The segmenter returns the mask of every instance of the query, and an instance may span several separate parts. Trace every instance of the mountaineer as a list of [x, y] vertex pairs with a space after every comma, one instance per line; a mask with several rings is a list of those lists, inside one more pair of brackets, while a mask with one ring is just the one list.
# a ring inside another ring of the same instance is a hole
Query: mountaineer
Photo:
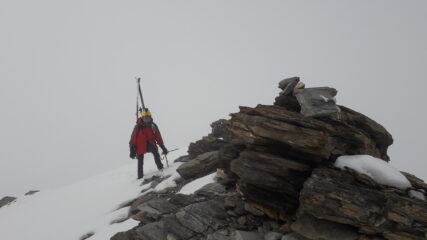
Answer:
[[153, 154], [156, 165], [159, 170], [163, 170], [163, 165], [161, 161], [160, 156], [157, 145], [159, 145], [162, 150], [162, 154], [167, 155], [168, 151], [164, 144], [158, 127], [153, 121], [150, 111], [145, 107], [144, 110], [140, 111], [141, 117], [137, 119], [137, 123], [133, 130], [129, 144], [130, 148], [130, 158], [135, 159], [133, 158], [138, 158], [138, 179], [143, 178], [144, 172], [143, 174], [144, 154], [150, 152]]

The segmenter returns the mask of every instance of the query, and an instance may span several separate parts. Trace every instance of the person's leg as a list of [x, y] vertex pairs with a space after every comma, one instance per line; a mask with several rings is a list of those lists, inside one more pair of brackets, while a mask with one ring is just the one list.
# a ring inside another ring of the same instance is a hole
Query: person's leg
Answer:
[[163, 165], [160, 158], [160, 155], [157, 148], [153, 148], [152, 151], [152, 153], [154, 157], [154, 159], [158, 169], [160, 170], [163, 169]]
[[138, 173], [137, 171], [138, 175], [138, 179], [144, 178], [143, 177], [144, 175], [143, 170], [144, 158], [144, 154], [140, 154], [142, 155], [138, 155], [138, 171], [137, 169]]

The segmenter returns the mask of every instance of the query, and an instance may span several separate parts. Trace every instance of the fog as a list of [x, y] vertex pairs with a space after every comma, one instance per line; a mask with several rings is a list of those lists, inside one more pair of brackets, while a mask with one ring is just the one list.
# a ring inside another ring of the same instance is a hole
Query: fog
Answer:
[[338, 89], [337, 102], [363, 113], [380, 123], [392, 133], [395, 141], [389, 152], [394, 166], [427, 180], [425, 155], [427, 130], [426, 123], [425, 97], [427, 69], [427, 1], [378, 1], [260, 1], [243, 0], [189, 1], [109, 1], [92, 0], [56, 1], [51, 0], [27, 1], [0, 0], [0, 111], [0, 196], [19, 194], [31, 189], [45, 189], [71, 183], [135, 161], [128, 157], [128, 141], [135, 121], [136, 87], [135, 77], [142, 77], [144, 99], [159, 127], [168, 148], [186, 148], [189, 143], [209, 133], [211, 122], [237, 111], [239, 105], [272, 104], [279, 91], [276, 84], [285, 77], [300, 76], [307, 87], [329, 86]]

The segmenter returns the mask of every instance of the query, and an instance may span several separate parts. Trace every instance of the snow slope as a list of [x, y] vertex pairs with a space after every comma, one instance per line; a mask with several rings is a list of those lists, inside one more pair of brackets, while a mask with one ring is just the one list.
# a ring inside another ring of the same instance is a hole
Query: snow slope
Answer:
[[[140, 196], [141, 189], [145, 189], [149, 186], [141, 186], [142, 181], [136, 179], [137, 161], [132, 162], [114, 170], [61, 188], [44, 190], [34, 195], [26, 196], [19, 196], [16, 202], [0, 209], [0, 239], [15, 240], [45, 240], [49, 239], [78, 240], [82, 236], [90, 232], [96, 233], [89, 240], [107, 240], [117, 232], [130, 229], [139, 223], [131, 219], [121, 223], [109, 225], [112, 221], [126, 216], [128, 208], [117, 209], [122, 203]], [[175, 185], [173, 180], [179, 176], [175, 169], [182, 163], [172, 164], [173, 160], [186, 152], [182, 151], [171, 152], [168, 156], [171, 166], [163, 171], [164, 176], [171, 175], [151, 191], [158, 191], [166, 187]], [[150, 153], [144, 163], [145, 176], [149, 177], [155, 174], [159, 174]]]

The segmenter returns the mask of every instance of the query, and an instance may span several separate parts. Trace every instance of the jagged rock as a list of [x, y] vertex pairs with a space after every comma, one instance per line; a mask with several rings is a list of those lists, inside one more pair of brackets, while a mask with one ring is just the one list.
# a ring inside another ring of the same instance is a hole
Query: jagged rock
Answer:
[[180, 223], [193, 231], [198, 233], [202, 233], [210, 227], [216, 229], [227, 224], [225, 220], [227, 218], [227, 214], [221, 200], [209, 200], [209, 201], [192, 204], [181, 209], [176, 215], [176, 217]]
[[421, 179], [420, 179], [413, 175], [405, 172], [401, 172], [410, 182], [412, 186], [418, 189], [422, 189], [425, 192], [427, 192], [427, 184]]
[[170, 203], [180, 207], [183, 207], [191, 204], [196, 202], [196, 200], [193, 195], [188, 195], [177, 193], [171, 197], [169, 201]]
[[318, 168], [313, 171], [312, 175], [305, 183], [300, 195], [300, 214], [309, 214], [317, 218], [354, 226], [360, 229], [360, 231], [369, 234], [376, 234], [378, 233], [387, 234], [389, 240], [406, 239], [422, 239], [427, 231], [427, 202], [411, 199], [404, 192], [400, 193], [396, 190], [379, 190], [370, 188], [362, 184], [353, 176], [350, 173], [330, 168]]
[[262, 188], [272, 190], [278, 192], [286, 192], [290, 194], [298, 194], [299, 190], [305, 180], [309, 175], [311, 168], [309, 165], [271, 154], [251, 151], [246, 150], [241, 153], [238, 159], [231, 162], [231, 170], [239, 176], [240, 180], [250, 184], [258, 186]]
[[135, 233], [136, 235], [136, 240], [155, 240], [166, 239], [167, 233], [164, 226], [164, 222], [153, 222], [136, 229]]
[[231, 240], [231, 238], [230, 237], [223, 234], [219, 232], [214, 232], [216, 233], [210, 234], [208, 235], [206, 240]]
[[92, 232], [88, 232], [90, 233], [87, 233], [80, 237], [79, 240], [84, 240], [88, 239], [94, 235], [96, 233]]
[[191, 158], [187, 155], [182, 156], [180, 157], [173, 161], [176, 162], [188, 162], [190, 159]]
[[164, 221], [165, 231], [174, 235], [179, 239], [188, 239], [196, 235], [197, 234], [184, 225], [181, 224], [177, 218], [174, 215], [170, 215], [162, 219], [163, 223]]
[[308, 88], [299, 90], [295, 95], [301, 107], [301, 114], [307, 117], [320, 117], [329, 116], [333, 114], [337, 114], [341, 109], [336, 105], [335, 97], [337, 93], [337, 90], [332, 88], [326, 87], [319, 87], [317, 88]]
[[194, 158], [201, 154], [205, 153], [219, 150], [226, 142], [224, 140], [211, 136], [206, 136], [199, 140], [194, 143], [190, 143], [188, 151], [190, 159]]
[[232, 239], [235, 240], [263, 240], [263, 239], [259, 234], [258, 232], [254, 232], [240, 231], [235, 231], [234, 235]]
[[358, 238], [357, 229], [348, 225], [341, 224], [325, 220], [317, 219], [311, 216], [307, 215], [303, 215], [298, 217], [297, 221], [293, 223], [291, 227], [293, 231], [294, 231], [307, 238], [314, 240], [321, 240], [325, 239], [332, 240], [355, 240]]
[[157, 197], [153, 194], [147, 194], [140, 197], [133, 201], [131, 205], [130, 212], [131, 214], [135, 214], [139, 212], [138, 206], [142, 204], [155, 198]]
[[197, 157], [185, 163], [178, 167], [177, 172], [185, 179], [190, 179], [199, 177], [215, 172], [219, 165], [218, 151], [211, 151], [213, 152], [209, 152], [198, 155]]
[[275, 98], [274, 106], [275, 105], [285, 108], [287, 110], [300, 113], [299, 112], [301, 111], [301, 107], [298, 101], [295, 96], [279, 95], [279, 96]]
[[283, 90], [280, 94], [286, 96], [286, 95], [290, 95], [292, 94], [294, 89], [297, 85], [300, 80], [300, 78], [298, 77], [291, 77], [293, 78], [288, 78], [283, 80], [279, 82], [279, 86], [278, 87]]
[[259, 207], [255, 204], [251, 203], [245, 203], [244, 205], [244, 209], [248, 212], [256, 216], [264, 216], [264, 212], [261, 210], [257, 208]]
[[230, 130], [238, 140], [248, 145], [259, 148], [265, 151], [271, 152], [298, 160], [302, 160], [316, 163], [342, 155], [348, 155], [365, 154], [388, 160], [387, 151], [388, 146], [393, 142], [391, 136], [382, 126], [366, 117], [356, 112], [345, 109], [343, 111], [342, 117], [340, 121], [330, 118], [326, 118], [318, 119], [305, 117], [301, 114], [289, 111], [281, 107], [277, 106], [258, 105], [256, 108], [240, 107], [240, 112], [235, 114], [231, 114], [232, 118], [229, 120], [230, 126]]
[[224, 186], [218, 183], [209, 183], [198, 190], [194, 193], [197, 195], [208, 197], [212, 198], [213, 196], [222, 195], [226, 192], [226, 190]]
[[[332, 166], [333, 160], [342, 155], [366, 154], [388, 161], [387, 149], [393, 142], [392, 136], [379, 124], [360, 113], [342, 106], [339, 115], [328, 112], [336, 113], [335, 100], [336, 90], [330, 88], [304, 89], [295, 87], [299, 79], [283, 81], [281, 85], [285, 91], [277, 98], [274, 106], [260, 105], [254, 108], [240, 107], [240, 113], [231, 114], [231, 120], [222, 119], [212, 124], [212, 134], [189, 146], [189, 155], [181, 158], [186, 161], [177, 170], [183, 178], [175, 188], [149, 194], [133, 201], [130, 213], [142, 223], [126, 233], [116, 235], [112, 240], [151, 240], [155, 239], [182, 240], [234, 240], [238, 239], [327, 240], [341, 239], [368, 240], [411, 240], [426, 239], [427, 225], [427, 201], [410, 198], [427, 192], [427, 186], [420, 178], [404, 173], [414, 187], [405, 191], [383, 186], [356, 172], [339, 170]], [[218, 167], [221, 179], [200, 189], [191, 195], [175, 194], [178, 189], [191, 180], [215, 172]], [[306, 117], [308, 106], [312, 108], [313, 114], [320, 117]], [[317, 98], [306, 97], [314, 92]]]
[[26, 193], [24, 194], [27, 195], [32, 195], [41, 191], [37, 190], [31, 190]]
[[221, 119], [216, 121], [211, 124], [212, 131], [211, 136], [215, 137], [216, 138], [223, 138], [221, 139], [227, 142], [231, 140], [232, 139], [232, 135], [228, 128], [228, 125], [227, 120], [223, 119]]
[[16, 199], [15, 197], [7, 196], [5, 197], [3, 197], [0, 201], [0, 208], [9, 204], [15, 201]]
[[310, 240], [296, 233], [289, 233], [291, 234], [287, 234], [280, 239], [282, 240]]

